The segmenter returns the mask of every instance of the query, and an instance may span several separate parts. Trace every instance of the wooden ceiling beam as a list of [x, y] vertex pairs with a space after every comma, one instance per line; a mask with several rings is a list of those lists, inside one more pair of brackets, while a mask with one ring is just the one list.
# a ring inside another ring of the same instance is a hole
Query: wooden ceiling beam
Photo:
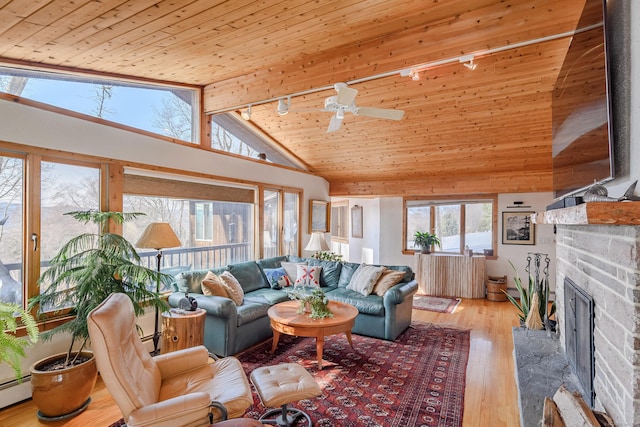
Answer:
[[479, 175], [469, 175], [450, 177], [374, 181], [329, 181], [330, 187], [330, 197], [364, 197], [409, 196], [487, 194], [508, 193], [547, 192], [552, 190], [551, 173], [526, 173], [515, 171], [504, 173], [493, 173], [489, 172]]

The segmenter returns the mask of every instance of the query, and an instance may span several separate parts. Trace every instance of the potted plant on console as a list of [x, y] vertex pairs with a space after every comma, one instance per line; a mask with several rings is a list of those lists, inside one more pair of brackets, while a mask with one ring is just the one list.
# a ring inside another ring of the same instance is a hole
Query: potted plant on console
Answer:
[[421, 247], [421, 253], [428, 254], [431, 252], [431, 247], [435, 245], [440, 246], [441, 244], [440, 239], [434, 234], [427, 231], [427, 232], [416, 231], [414, 235], [414, 245]]
[[39, 278], [40, 293], [29, 301], [29, 309], [37, 307], [42, 317], [46, 312], [61, 313], [69, 310], [71, 319], [42, 334], [43, 340], [49, 340], [56, 334], [65, 332], [71, 335], [71, 341], [67, 352], [48, 357], [33, 364], [31, 370], [32, 397], [35, 405], [39, 408], [38, 417], [45, 421], [60, 420], [72, 417], [83, 411], [91, 401], [89, 396], [97, 379], [97, 370], [93, 353], [86, 348], [89, 337], [86, 316], [112, 293], [124, 293], [132, 300], [136, 315], [145, 313], [144, 304], [164, 310], [168, 309], [168, 305], [154, 289], [157, 282], [169, 284], [173, 277], [139, 265], [140, 258], [132, 244], [120, 235], [109, 231], [111, 226], [125, 222], [145, 214], [137, 213], [81, 211], [66, 213], [82, 223], [96, 223], [99, 233], [83, 233], [68, 241], [51, 260], [49, 268]]

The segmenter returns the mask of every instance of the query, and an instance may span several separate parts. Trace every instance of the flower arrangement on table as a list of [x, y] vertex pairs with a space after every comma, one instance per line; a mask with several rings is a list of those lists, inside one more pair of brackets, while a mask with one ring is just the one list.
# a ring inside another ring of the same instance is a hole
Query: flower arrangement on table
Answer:
[[322, 289], [316, 288], [310, 291], [304, 288], [302, 289], [296, 289], [287, 292], [290, 299], [300, 301], [300, 306], [297, 312], [301, 314], [310, 310], [309, 318], [320, 319], [327, 317], [333, 317], [333, 313], [329, 310], [328, 305], [329, 300]]

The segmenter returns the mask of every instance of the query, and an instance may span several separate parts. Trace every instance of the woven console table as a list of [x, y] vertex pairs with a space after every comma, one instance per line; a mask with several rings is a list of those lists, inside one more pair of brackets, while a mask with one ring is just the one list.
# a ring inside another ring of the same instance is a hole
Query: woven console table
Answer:
[[485, 297], [485, 284], [486, 276], [485, 257], [443, 254], [425, 254], [417, 253], [415, 256], [416, 276], [418, 283], [418, 293], [427, 295], [478, 299]]

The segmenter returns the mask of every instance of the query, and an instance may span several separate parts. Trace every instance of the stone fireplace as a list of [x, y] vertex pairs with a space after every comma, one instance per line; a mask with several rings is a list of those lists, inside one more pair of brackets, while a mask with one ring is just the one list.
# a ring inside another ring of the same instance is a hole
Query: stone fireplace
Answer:
[[597, 202], [538, 214], [535, 222], [556, 224], [557, 235], [556, 260], [556, 293], [558, 330], [563, 348], [567, 351], [565, 338], [572, 332], [567, 329], [565, 298], [566, 286], [565, 279], [571, 280], [582, 292], [593, 299], [593, 345], [595, 366], [593, 378], [594, 408], [605, 412], [621, 427], [640, 425], [640, 202]]

